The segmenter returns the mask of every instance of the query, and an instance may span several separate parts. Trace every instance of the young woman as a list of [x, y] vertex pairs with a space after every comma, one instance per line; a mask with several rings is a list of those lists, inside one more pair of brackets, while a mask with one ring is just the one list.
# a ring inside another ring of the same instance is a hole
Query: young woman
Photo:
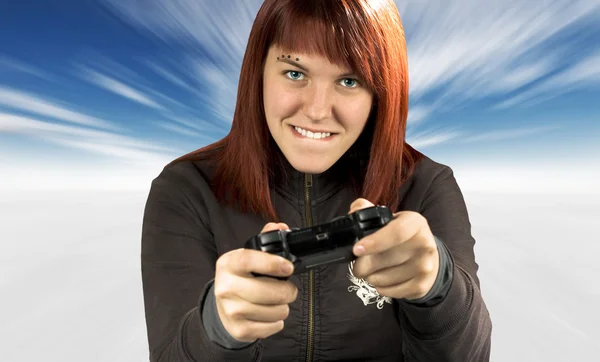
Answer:
[[[230, 133], [221, 140], [169, 163], [152, 184], [143, 219], [142, 268], [144, 298], [151, 361], [478, 361], [489, 361], [491, 321], [480, 292], [469, 219], [463, 197], [450, 168], [426, 157], [404, 142], [408, 102], [407, 53], [402, 25], [394, 1], [374, 0], [321, 1], [313, 0], [265, 0], [251, 31], [241, 70], [237, 103]], [[380, 230], [358, 242], [354, 248], [355, 262], [323, 265], [301, 275], [292, 275], [292, 263], [278, 256], [242, 248], [247, 239], [261, 232], [320, 224], [370, 205], [386, 205], [395, 212], [395, 218]], [[291, 276], [287, 281], [268, 276]]]

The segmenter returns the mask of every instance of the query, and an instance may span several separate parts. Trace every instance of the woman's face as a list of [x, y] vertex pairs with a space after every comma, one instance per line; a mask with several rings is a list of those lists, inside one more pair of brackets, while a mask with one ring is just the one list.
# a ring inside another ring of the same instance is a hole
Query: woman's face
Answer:
[[312, 55], [284, 53], [276, 47], [271, 47], [266, 58], [264, 70], [264, 106], [268, 127], [275, 141], [291, 165], [300, 172], [319, 174], [330, 168], [352, 145], [358, 138], [365, 126], [372, 106], [373, 94], [351, 70], [332, 64], [324, 57]]

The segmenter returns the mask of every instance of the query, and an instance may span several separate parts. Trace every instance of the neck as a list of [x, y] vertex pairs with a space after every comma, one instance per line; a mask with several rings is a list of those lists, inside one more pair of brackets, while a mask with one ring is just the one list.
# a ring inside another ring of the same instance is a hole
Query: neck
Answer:
[[[328, 169], [321, 173], [317, 174], [312, 174], [312, 179], [313, 189], [317, 190], [321, 194], [329, 192], [338, 187], [343, 183], [350, 183], [353, 187], [358, 188], [361, 183], [361, 173], [358, 160], [348, 155], [344, 155]], [[305, 173], [295, 169], [277, 147], [276, 152], [270, 165], [271, 182], [273, 186], [290, 191], [297, 197], [301, 198], [304, 191]]]

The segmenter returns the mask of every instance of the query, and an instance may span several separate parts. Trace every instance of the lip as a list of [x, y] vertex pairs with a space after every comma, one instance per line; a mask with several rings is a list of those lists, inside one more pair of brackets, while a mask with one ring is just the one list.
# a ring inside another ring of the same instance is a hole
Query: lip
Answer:
[[327, 143], [331, 141], [333, 139], [337, 137], [337, 133], [331, 133], [329, 137], [317, 139], [313, 139], [306, 137], [299, 133], [295, 130], [295, 126], [291, 125], [288, 126], [290, 130], [296, 138], [303, 140], [306, 140], [312, 142], [323, 142]]
[[338, 132], [333, 132], [325, 130], [317, 130], [310, 128], [299, 126], [293, 125], [289, 125], [293, 128], [298, 127], [304, 129], [304, 130], [309, 131], [313, 133], [329, 133], [332, 135], [337, 133]]

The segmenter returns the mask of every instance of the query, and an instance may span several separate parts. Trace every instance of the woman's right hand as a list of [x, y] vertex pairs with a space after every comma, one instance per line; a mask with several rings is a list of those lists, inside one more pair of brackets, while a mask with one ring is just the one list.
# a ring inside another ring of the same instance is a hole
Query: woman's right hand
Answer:
[[[258, 339], [263, 339], [279, 332], [284, 328], [284, 321], [289, 315], [289, 304], [295, 300], [298, 292], [296, 287], [291, 281], [284, 281], [269, 277], [256, 277], [251, 273], [280, 277], [289, 277], [293, 271], [293, 264], [284, 258], [257, 250], [243, 249], [237, 249], [224, 254], [217, 260], [214, 284], [214, 291], [218, 313], [223, 325], [230, 335], [237, 340], [244, 342], [253, 342]], [[281, 229], [285, 230], [290, 228], [284, 223], [267, 223], [260, 233]]]

